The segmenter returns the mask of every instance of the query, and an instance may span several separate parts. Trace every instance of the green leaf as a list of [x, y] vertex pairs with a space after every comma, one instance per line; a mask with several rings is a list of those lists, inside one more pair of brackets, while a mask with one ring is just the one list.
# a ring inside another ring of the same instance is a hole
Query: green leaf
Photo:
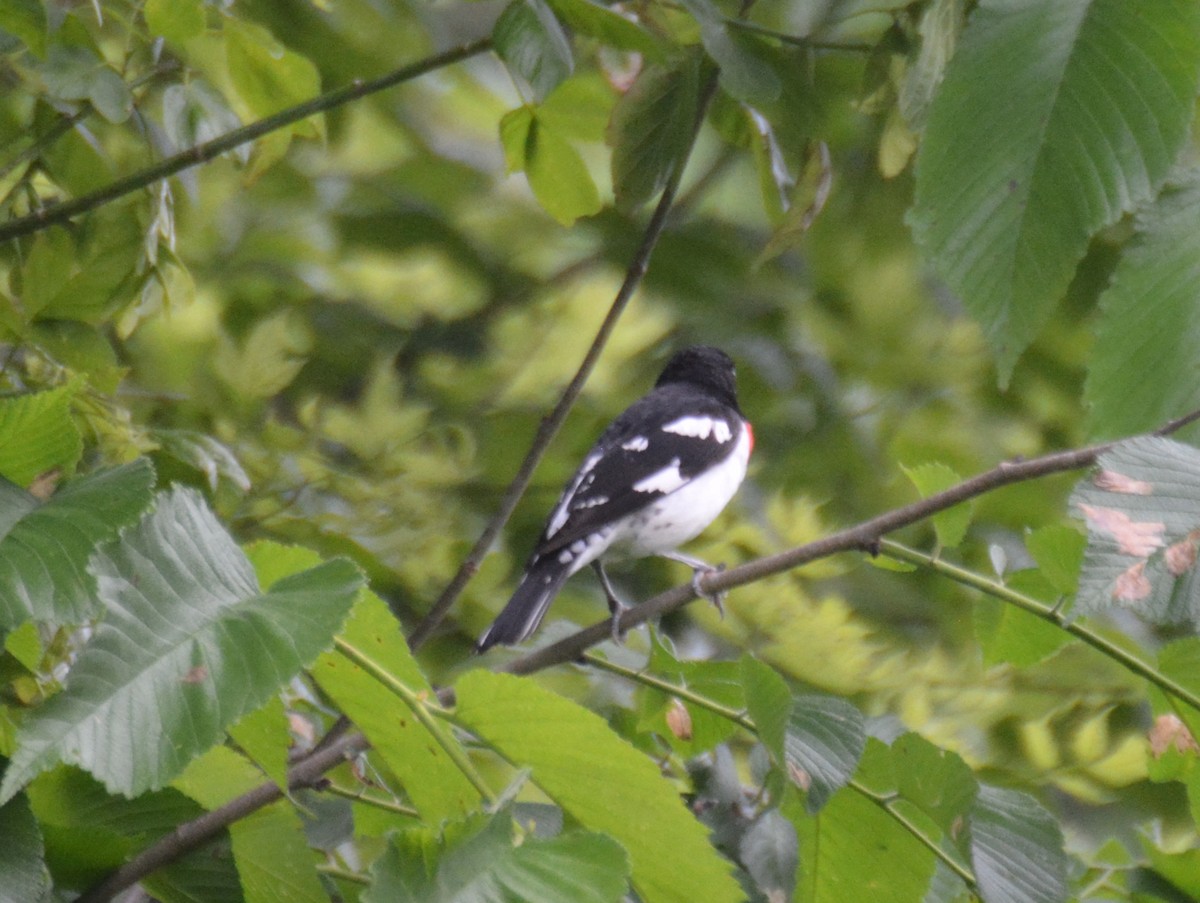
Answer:
[[[426, 729], [385, 686], [340, 654], [331, 653], [321, 656], [311, 670], [312, 677], [373, 744], [424, 819], [433, 825], [447, 818], [460, 817], [478, 806], [479, 794], [445, 754]], [[429, 683], [411, 655], [396, 620], [381, 599], [368, 593], [356, 604], [341, 636], [351, 645], [368, 652], [372, 659], [413, 692], [432, 694]]]
[[[1167, 676], [1195, 694], [1200, 694], [1200, 637], [1187, 637], [1164, 645], [1158, 652], [1158, 667]], [[1200, 710], [1196, 710], [1182, 702], [1172, 699], [1172, 703], [1181, 718], [1186, 724], [1194, 737], [1200, 736]]]
[[163, 452], [169, 454], [200, 471], [204, 476], [211, 491], [216, 492], [221, 478], [225, 479], [243, 492], [249, 491], [251, 484], [249, 477], [229, 447], [209, 434], [192, 430], [156, 429], [152, 433], [153, 439], [158, 442]]
[[45, 652], [37, 625], [34, 621], [30, 620], [4, 634], [3, 649], [31, 673], [39, 670], [42, 658]]
[[511, 72], [525, 80], [531, 87], [537, 100], [542, 100], [573, 72], [574, 62], [569, 41], [553, 13], [543, 0], [513, 0], [497, 20], [493, 30], [493, 40], [498, 54]]
[[576, 32], [596, 39], [617, 49], [640, 53], [658, 63], [664, 56], [664, 45], [651, 33], [633, 21], [602, 5], [586, 0], [546, 0], [559, 19]]
[[535, 111], [540, 123], [566, 138], [590, 142], [602, 142], [617, 96], [606, 80], [594, 74], [574, 76], [560, 84]]
[[44, 58], [46, 54], [46, 37], [47, 23], [44, 5], [38, 0], [8, 0], [0, 5], [0, 29], [22, 40], [37, 57]]
[[1093, 352], [1084, 394], [1090, 410], [1089, 429], [1094, 436], [1135, 435], [1200, 406], [1200, 387], [1195, 378], [1196, 361], [1200, 359], [1200, 173], [1192, 169], [1135, 218], [1136, 235], [1118, 262], [1107, 290], [1100, 296], [1096, 346]]
[[965, 818], [976, 796], [978, 785], [970, 768], [957, 754], [937, 747], [916, 733], [907, 733], [892, 743], [893, 758], [899, 793], [927, 815], [949, 836], [955, 831], [955, 821]]
[[274, 695], [261, 707], [248, 713], [229, 728], [229, 735], [247, 757], [257, 765], [267, 777], [283, 789], [287, 788], [288, 755], [290, 743], [289, 725], [283, 703], [279, 695]]
[[786, 758], [791, 778], [806, 790], [808, 811], [815, 812], [821, 809], [837, 790], [845, 786], [853, 775], [866, 744], [866, 736], [862, 712], [841, 698], [820, 694], [808, 694], [794, 697], [785, 743]]
[[568, 142], [549, 128], [544, 127], [540, 119], [535, 117], [527, 135], [525, 164], [524, 168], [529, 184], [542, 207], [564, 226], [569, 226], [580, 217], [598, 213], [602, 206], [598, 191], [580, 155]]
[[922, 900], [934, 871], [934, 855], [895, 819], [863, 795], [844, 789], [834, 796], [817, 817], [805, 817], [789, 812], [800, 838], [800, 879], [795, 897], [796, 903], [823, 903], [827, 901], [870, 901], [874, 903], [911, 903]]
[[[745, 705], [742, 683], [742, 671], [739, 663], [728, 661], [681, 661], [675, 655], [667, 639], [654, 632], [647, 668], [661, 678], [732, 709], [741, 710]], [[700, 706], [685, 705], [691, 720], [691, 738], [679, 738], [670, 730], [664, 730], [670, 711], [677, 703], [670, 694], [647, 689], [643, 696], [646, 704], [638, 724], [638, 729], [653, 731], [668, 741], [677, 752], [684, 755], [693, 755], [712, 748], [727, 740], [739, 731], [739, 726], [728, 718]]]
[[324, 648], [341, 625], [361, 585], [361, 575], [348, 561], [336, 560], [280, 581], [263, 594], [245, 557], [194, 491], [179, 488], [160, 497], [155, 510], [90, 560], [108, 614], [72, 669], [67, 688], [29, 716], [18, 734], [18, 744], [0, 790], [0, 799], [8, 800], [29, 778], [59, 762], [75, 763], [101, 780], [110, 791], [131, 795], [163, 786], [194, 758], [219, 740], [228, 724], [261, 705]]
[[747, 654], [740, 661], [746, 708], [755, 725], [759, 739], [771, 754], [777, 764], [785, 763], [785, 744], [792, 708], [791, 692], [785, 680], [770, 666]]
[[522, 172], [525, 168], [529, 135], [534, 125], [534, 108], [529, 105], [524, 105], [507, 113], [501, 118], [499, 127], [501, 144], [504, 152], [507, 172]]
[[[902, 470], [924, 498], [945, 490], [961, 482], [962, 478], [951, 467], [939, 462], [930, 462], [912, 467], [901, 466]], [[964, 502], [933, 515], [932, 520], [939, 545], [945, 548], [954, 548], [962, 542], [970, 525], [973, 509], [971, 502]]]
[[1063, 524], [1051, 524], [1032, 531], [1026, 537], [1025, 543], [1042, 576], [1055, 591], [1064, 596], [1073, 594], [1077, 589], [1086, 546], [1086, 537], [1073, 527]]
[[1188, 0], [1169, 0], [1149, 6], [1118, 0], [989, 0], [973, 13], [931, 108], [917, 164], [916, 194], [911, 219], [915, 236], [937, 271], [982, 325], [1005, 383], [1019, 355], [1044, 325], [1066, 288], [1093, 235], [1152, 196], [1166, 177], [1188, 137], [1200, 67], [1200, 6]]
[[1088, 540], [1076, 604], [1081, 613], [1094, 614], [1116, 606], [1127, 607], [1158, 623], [1175, 623], [1186, 620], [1200, 625], [1200, 581], [1196, 580], [1197, 547], [1200, 542], [1200, 451], [1169, 439], [1145, 436], [1121, 442], [1100, 457], [1097, 472], [1077, 485], [1070, 502], [1087, 524]]
[[23, 488], [29, 487], [39, 475], [57, 469], [65, 473], [72, 472], [82, 454], [82, 439], [71, 415], [71, 402], [80, 387], [77, 381], [50, 390], [0, 399], [0, 475]]
[[612, 149], [612, 179], [618, 206], [624, 211], [632, 211], [651, 199], [663, 189], [673, 171], [683, 163], [691, 142], [699, 101], [699, 63], [693, 55], [672, 69], [650, 64], [644, 68], [633, 85], [617, 103], [606, 135]]
[[473, 670], [457, 682], [456, 719], [516, 766], [532, 768], [532, 780], [584, 828], [609, 834], [625, 848], [631, 858], [633, 887], [646, 903], [683, 900], [738, 901], [744, 897], [727, 864], [709, 844], [704, 827], [696, 821], [654, 763], [612, 732], [600, 717], [521, 678]]
[[160, 35], [168, 41], [177, 44], [181, 44], [203, 33], [206, 23], [204, 0], [148, 0], [143, 10], [146, 22], [152, 34]]
[[102, 117], [112, 123], [122, 123], [128, 119], [133, 109], [133, 96], [120, 74], [107, 66], [101, 66], [93, 75], [88, 92], [88, 99]]
[[97, 472], [68, 482], [44, 503], [10, 484], [0, 482], [0, 628], [10, 628], [27, 620], [78, 623], [96, 614], [94, 579], [86, 572], [89, 559], [99, 544], [115, 537], [121, 528], [134, 522], [150, 503], [155, 473], [146, 458], [121, 467]]
[[[229, 828], [233, 856], [247, 903], [326, 903], [329, 897], [322, 887], [299, 817], [290, 801], [280, 800], [235, 821]], [[193, 761], [172, 784], [210, 811], [251, 790], [262, 782], [258, 769], [227, 747], [217, 746]]]
[[574, 831], [549, 840], [527, 836], [519, 846], [513, 846], [511, 812], [504, 810], [485, 820], [478, 816], [462, 827], [455, 825], [440, 838], [428, 830], [411, 830], [394, 835], [384, 855], [371, 867], [372, 887], [363, 894], [363, 903], [395, 903], [402, 900], [423, 903], [556, 903], [566, 901], [585, 903], [619, 903], [627, 888], [628, 865], [625, 851], [608, 836]]
[[21, 296], [23, 312], [27, 318], [31, 319], [48, 305], [63, 287], [71, 275], [77, 251], [69, 233], [63, 228], [55, 227], [39, 232], [34, 239], [21, 272]]
[[0, 875], [4, 876], [0, 884], [0, 903], [25, 903], [42, 900], [51, 887], [44, 859], [44, 847], [42, 831], [30, 808], [28, 799], [23, 795], [18, 795], [0, 807]]
[[719, 67], [720, 85], [733, 97], [753, 106], [771, 102], [780, 95], [781, 84], [772, 67], [763, 57], [767, 44], [760, 38], [726, 23], [723, 15], [710, 0], [683, 0], [683, 4], [692, 14], [700, 25], [701, 39], [706, 50]]
[[971, 813], [970, 823], [972, 862], [982, 898], [989, 903], [1062, 903], [1068, 896], [1066, 877], [1067, 864], [1061, 831], [1055, 819], [1030, 796], [1017, 791], [981, 785]]

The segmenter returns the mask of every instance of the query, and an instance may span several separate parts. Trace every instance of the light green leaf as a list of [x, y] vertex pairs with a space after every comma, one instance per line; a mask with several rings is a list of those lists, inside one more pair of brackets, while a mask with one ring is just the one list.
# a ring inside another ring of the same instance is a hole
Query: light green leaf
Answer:
[[1200, 67], [1200, 6], [1189, 0], [1168, 0], [1148, 6], [1119, 0], [990, 0], [979, 5], [969, 22], [932, 105], [917, 164], [916, 194], [911, 220], [917, 240], [938, 272], [982, 325], [1005, 383], [1018, 357], [1043, 326], [1066, 289], [1092, 235], [1150, 198], [1166, 177], [1188, 137]]
[[971, 768], [955, 753], [936, 747], [918, 734], [908, 733], [897, 739], [892, 745], [893, 758], [899, 793], [927, 815], [949, 836], [953, 832], [956, 820], [965, 818], [976, 796], [978, 786]]
[[216, 492], [221, 478], [225, 479], [245, 493], [251, 488], [250, 479], [238, 460], [229, 447], [209, 434], [193, 430], [155, 429], [152, 433], [153, 439], [159, 443], [163, 452], [171, 455], [195, 468], [203, 474], [211, 491]]
[[206, 22], [205, 6], [203, 0], [147, 0], [144, 10], [146, 22], [152, 34], [160, 35], [170, 42], [180, 44], [203, 33]]
[[564, 139], [549, 128], [544, 127], [536, 116], [527, 135], [525, 171], [529, 184], [542, 207], [564, 226], [570, 226], [580, 217], [598, 213], [602, 206], [598, 191], [579, 153]]
[[1055, 819], [1029, 795], [1016, 791], [981, 785], [970, 818], [972, 862], [982, 898], [987, 903], [1061, 903], [1068, 898], [1066, 878], [1067, 863], [1061, 831]]
[[77, 251], [69, 233], [65, 229], [56, 227], [41, 231], [35, 237], [21, 272], [21, 296], [23, 313], [30, 319], [45, 308], [64, 286], [72, 272]]
[[[1158, 667], [1167, 676], [1195, 694], [1200, 694], [1200, 637], [1187, 637], [1166, 644], [1158, 652]], [[1187, 725], [1193, 737], [1200, 737], [1200, 711], [1172, 698], [1172, 704], [1179, 716]]]
[[853, 776], [866, 744], [866, 736], [862, 712], [841, 698], [819, 694], [808, 694], [794, 697], [785, 743], [785, 752], [791, 778], [807, 790], [807, 811], [816, 812]]
[[512, 72], [526, 81], [532, 89], [536, 100], [542, 100], [573, 72], [574, 62], [569, 41], [553, 13], [543, 0], [513, 0], [497, 20], [493, 30], [493, 40], [498, 54]]
[[[951, 467], [939, 462], [931, 462], [910, 467], [901, 465], [902, 470], [924, 498], [945, 490], [961, 482], [961, 478]], [[932, 520], [939, 545], [945, 548], [954, 548], [962, 542], [970, 525], [973, 512], [973, 503], [965, 502], [933, 515]]]
[[547, 0], [548, 5], [563, 22], [576, 32], [596, 39], [618, 49], [640, 53], [654, 61], [661, 61], [664, 55], [663, 45], [654, 35], [623, 15], [590, 0]]
[[[280, 800], [239, 819], [229, 827], [233, 855], [246, 903], [325, 903], [330, 898], [323, 888], [304, 834], [303, 826], [292, 804], [286, 800]], [[262, 783], [258, 769], [227, 747], [216, 746], [190, 764], [172, 784], [207, 809], [212, 810]]]
[[777, 764], [785, 763], [785, 741], [792, 708], [791, 692], [785, 680], [770, 666], [747, 654], [740, 661], [746, 708], [755, 725], [759, 739], [771, 754]]
[[1086, 545], [1086, 537], [1073, 527], [1063, 524], [1052, 524], [1032, 531], [1026, 537], [1025, 543], [1042, 576], [1056, 592], [1064, 596], [1073, 594], [1077, 588]]
[[516, 766], [532, 768], [532, 780], [573, 818], [588, 829], [609, 834], [625, 848], [631, 858], [633, 886], [645, 903], [701, 899], [711, 903], [742, 900], [743, 895], [728, 866], [708, 841], [704, 827], [695, 820], [653, 762], [616, 735], [598, 716], [521, 678], [475, 670], [461, 677], [457, 684], [456, 719]]
[[684, 5], [700, 23], [701, 39], [705, 48], [718, 66], [721, 86], [733, 97], [753, 106], [771, 102], [780, 95], [781, 85], [771, 65], [761, 57], [766, 45], [762, 39], [727, 24], [723, 15], [710, 0], [683, 0]]
[[617, 96], [606, 80], [593, 73], [588, 75], [578, 75], [564, 81], [536, 109], [537, 118], [541, 124], [566, 138], [590, 142], [602, 142]]
[[1200, 406], [1200, 383], [1195, 379], [1196, 363], [1200, 358], [1200, 173], [1192, 169], [1135, 218], [1137, 234], [1119, 260], [1107, 290], [1101, 296], [1096, 346], [1093, 352], [1084, 394], [1090, 411], [1089, 430], [1096, 437], [1130, 435], [1147, 430]]
[[507, 172], [524, 172], [529, 135], [534, 123], [534, 108], [527, 104], [506, 113], [501, 119], [499, 127], [501, 144], [504, 152]]
[[41, 900], [50, 888], [49, 874], [44, 863], [44, 847], [42, 831], [30, 808], [28, 799], [23, 795], [19, 795], [0, 807], [0, 877], [0, 903], [29, 903]]
[[1097, 472], [1077, 485], [1071, 499], [1072, 506], [1084, 518], [1089, 534], [1076, 604], [1079, 611], [1092, 615], [1117, 605], [1132, 609], [1147, 618], [1160, 623], [1176, 623], [1187, 620], [1200, 625], [1200, 581], [1196, 580], [1196, 559], [1200, 536], [1200, 451], [1165, 438], [1144, 436], [1121, 442], [1100, 457]]
[[612, 179], [618, 206], [625, 211], [636, 209], [661, 191], [676, 167], [682, 165], [691, 141], [699, 99], [699, 62], [693, 55], [674, 68], [651, 65], [645, 67], [632, 86], [615, 106], [607, 134], [607, 141], [613, 149]]
[[[479, 806], [479, 794], [445, 754], [424, 727], [383, 684], [338, 653], [331, 653], [319, 657], [310, 674], [369, 740], [402, 785], [413, 804], [427, 822], [435, 824], [446, 818], [457, 818]], [[429, 683], [411, 655], [394, 616], [377, 596], [368, 593], [356, 604], [341, 636], [352, 646], [368, 652], [374, 661], [415, 693], [432, 693]]]
[[44, 5], [38, 0], [8, 0], [0, 5], [0, 29], [22, 40], [37, 57], [44, 58], [46, 54], [46, 33], [47, 25]]
[[0, 398], [0, 475], [23, 488], [28, 488], [40, 474], [57, 469], [68, 475], [72, 472], [82, 453], [82, 439], [71, 415], [71, 402], [80, 387], [76, 381], [47, 391]]
[[3, 647], [13, 658], [30, 672], [35, 672], [40, 668], [44, 650], [37, 624], [30, 619], [14, 629], [8, 631], [4, 636]]
[[361, 585], [361, 575], [351, 563], [339, 559], [277, 582], [268, 592], [261, 592], [248, 561], [194, 491], [179, 488], [160, 497], [154, 511], [90, 559], [107, 613], [72, 670], [67, 688], [29, 716], [18, 733], [18, 744], [0, 790], [0, 799], [8, 799], [33, 776], [59, 762], [79, 765], [102, 781], [110, 791], [131, 795], [162, 786], [219, 739], [227, 726], [264, 702], [328, 645], [343, 621]]
[[283, 701], [275, 694], [261, 707], [248, 713], [228, 729], [229, 735], [250, 760], [254, 762], [268, 778], [282, 788], [287, 789], [288, 756], [290, 743], [289, 727]]
[[628, 882], [628, 864], [625, 851], [608, 836], [574, 831], [549, 840], [527, 836], [519, 846], [513, 845], [511, 812], [504, 810], [485, 821], [479, 816], [463, 826], [454, 825], [440, 838], [428, 830], [405, 831], [393, 837], [385, 854], [371, 867], [372, 886], [363, 896], [364, 903], [497, 903], [560, 903], [618, 903], [624, 896]]
[[134, 522], [150, 503], [154, 477], [153, 468], [145, 458], [122, 467], [98, 472], [70, 481], [43, 503], [16, 487], [0, 481], [0, 628], [10, 628], [30, 619], [41, 621], [79, 623], [96, 614], [94, 579], [87, 573], [88, 560], [99, 544], [116, 536], [119, 529]]

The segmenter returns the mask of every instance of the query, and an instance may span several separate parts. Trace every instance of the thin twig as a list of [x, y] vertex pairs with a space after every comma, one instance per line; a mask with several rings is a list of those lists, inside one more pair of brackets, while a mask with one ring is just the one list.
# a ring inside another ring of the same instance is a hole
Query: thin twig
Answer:
[[63, 223], [78, 215], [95, 209], [120, 197], [146, 187], [155, 182], [202, 163], [244, 144], [291, 124], [401, 83], [491, 49], [491, 38], [483, 38], [423, 59], [375, 79], [354, 82], [190, 148], [94, 192], [72, 200], [50, 205], [27, 215], [0, 225], [0, 242], [36, 232], [52, 225]]
[[643, 233], [642, 240], [630, 263], [614, 300], [575, 375], [565, 389], [551, 413], [543, 419], [529, 451], [501, 500], [497, 510], [455, 575], [425, 617], [408, 638], [410, 647], [414, 652], [432, 635], [479, 567], [484, 557], [509, 519], [528, 486], [539, 462], [576, 401], [601, 354], [613, 330], [645, 274], [652, 254], [663, 231], [700, 126], [717, 87], [717, 75], [713, 71], [702, 89], [692, 133], [687, 149], [678, 162]]

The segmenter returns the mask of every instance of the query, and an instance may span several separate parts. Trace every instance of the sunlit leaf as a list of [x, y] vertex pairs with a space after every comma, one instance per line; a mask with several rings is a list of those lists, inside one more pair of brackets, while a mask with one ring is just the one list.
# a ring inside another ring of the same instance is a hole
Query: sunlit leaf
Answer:
[[458, 680], [456, 718], [513, 764], [531, 768], [533, 781], [583, 827], [613, 836], [629, 853], [634, 888], [646, 903], [681, 900], [736, 901], [743, 897], [725, 862], [709, 844], [704, 828], [690, 814], [672, 788], [662, 780], [655, 764], [615, 734], [597, 715], [524, 679], [474, 670]]
[[527, 135], [526, 147], [525, 172], [531, 188], [544, 209], [563, 225], [567, 227], [580, 217], [598, 213], [602, 205], [597, 189], [580, 155], [569, 143], [550, 128], [544, 127], [539, 119], [535, 118]]
[[1200, 63], [1200, 7], [1188, 0], [1133, 6], [1123, 0], [1066, 0], [1054, 3], [996, 0], [980, 4], [971, 18], [932, 105], [918, 157], [916, 195], [911, 219], [917, 239], [934, 266], [982, 325], [1005, 382], [1017, 358], [1043, 326], [1068, 285], [1092, 235], [1149, 198], [1167, 176], [1188, 136]]
[[51, 390], [0, 398], [0, 476], [23, 488], [28, 488], [38, 476], [56, 469], [65, 475], [72, 472], [82, 453], [82, 439], [71, 415], [71, 400], [81, 387], [76, 383], [70, 383]]
[[[910, 467], [902, 465], [902, 470], [924, 498], [950, 488], [961, 481], [961, 477], [950, 467], [940, 462], [930, 462]], [[962, 542], [970, 525], [973, 508], [972, 502], [964, 502], [933, 515], [932, 519], [939, 546], [953, 548]]]
[[91, 564], [107, 614], [72, 670], [67, 688], [27, 717], [18, 736], [18, 744], [0, 790], [0, 798], [8, 799], [36, 774], [61, 761], [78, 765], [100, 779], [110, 791], [133, 794], [163, 786], [196, 756], [218, 741], [227, 725], [262, 704], [327, 645], [345, 617], [362, 581], [359, 572], [345, 560], [335, 560], [281, 581], [263, 593], [246, 558], [194, 491], [177, 489], [160, 497], [153, 512], [91, 558]]
[[206, 20], [205, 3], [201, 0], [148, 0], [143, 10], [147, 25], [152, 33], [159, 35], [176, 44], [180, 44], [201, 34], [204, 29]]

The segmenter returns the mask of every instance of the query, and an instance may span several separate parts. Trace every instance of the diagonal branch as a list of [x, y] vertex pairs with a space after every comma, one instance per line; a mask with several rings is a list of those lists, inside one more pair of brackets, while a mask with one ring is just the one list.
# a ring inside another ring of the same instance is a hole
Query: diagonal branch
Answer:
[[643, 234], [641, 242], [630, 262], [615, 298], [575, 375], [565, 389], [551, 413], [543, 419], [529, 451], [502, 498], [497, 510], [455, 575], [424, 618], [409, 637], [409, 646], [414, 652], [427, 640], [444, 618], [480, 565], [487, 552], [512, 514], [528, 486], [539, 462], [576, 401], [618, 321], [647, 271], [650, 258], [664, 229], [700, 127], [717, 88], [717, 74], [714, 70], [710, 75], [701, 92], [692, 132], [687, 147], [674, 168]]
[[[1116, 443], [1111, 442], [1022, 461], [1009, 461], [937, 494], [863, 522], [811, 543], [703, 578], [705, 592], [728, 590], [843, 551], [875, 550], [884, 534], [920, 521], [940, 511], [1003, 486], [1090, 466]], [[284, 796], [278, 785], [268, 782], [176, 829], [151, 845], [79, 898], [80, 903], [103, 903], [150, 873], [200, 847], [240, 819]], [[560, 664], [578, 661], [587, 649], [611, 637], [611, 623], [606, 620], [500, 666], [495, 670], [526, 675]], [[289, 788], [313, 786], [326, 771], [370, 747], [363, 734], [355, 732], [337, 737], [289, 769]], [[679, 608], [698, 597], [691, 584], [671, 589], [625, 612], [619, 625], [625, 630]], [[1155, 435], [1166, 436], [1200, 419], [1200, 409], [1156, 429]], [[443, 704], [451, 704], [454, 690], [446, 688], [438, 694]]]
[[0, 224], [0, 242], [33, 233], [98, 208], [118, 198], [209, 160], [253, 140], [314, 115], [391, 87], [491, 49], [491, 38], [483, 38], [423, 59], [375, 79], [354, 82], [185, 150], [153, 166], [114, 182], [99, 190], [72, 200], [51, 205], [22, 217]]

